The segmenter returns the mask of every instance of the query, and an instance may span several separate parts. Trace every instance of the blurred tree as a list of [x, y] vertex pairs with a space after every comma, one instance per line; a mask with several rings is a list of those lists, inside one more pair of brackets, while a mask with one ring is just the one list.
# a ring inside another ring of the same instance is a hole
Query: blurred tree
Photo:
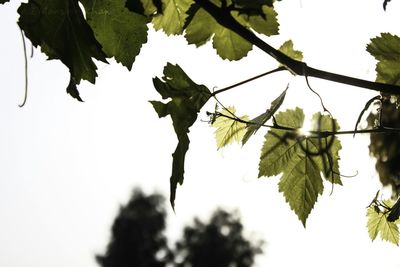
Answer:
[[[369, 145], [370, 152], [376, 159], [376, 169], [379, 175], [381, 183], [384, 185], [392, 185], [393, 195], [396, 198], [400, 193], [400, 150], [398, 149], [400, 146], [400, 133], [375, 133], [370, 135], [370, 147]], [[368, 120], [369, 126], [377, 127], [400, 128], [400, 111], [398, 108], [398, 101], [387, 96], [383, 96], [381, 105], [378, 111], [369, 115]]]
[[204, 223], [196, 218], [193, 226], [187, 226], [184, 230], [183, 240], [177, 242], [175, 259], [177, 267], [244, 267], [253, 265], [256, 254], [262, 253], [262, 248], [263, 242], [258, 240], [256, 245], [243, 236], [243, 226], [237, 213], [232, 214], [222, 210], [216, 210], [212, 216], [209, 223]]
[[131, 198], [127, 205], [121, 207], [112, 227], [112, 236], [105, 255], [100, 255], [96, 256], [97, 262], [103, 267], [158, 267], [165, 266], [168, 259], [168, 255], [171, 255], [167, 246], [166, 238], [164, 233], [166, 212], [164, 206], [164, 197], [158, 194], [153, 194], [146, 197], [140, 189], [135, 189]]

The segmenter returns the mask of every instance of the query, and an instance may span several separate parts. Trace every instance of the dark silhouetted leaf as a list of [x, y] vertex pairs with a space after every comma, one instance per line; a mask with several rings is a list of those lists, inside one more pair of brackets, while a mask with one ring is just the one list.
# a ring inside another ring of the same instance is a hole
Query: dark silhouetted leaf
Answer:
[[94, 83], [97, 75], [96, 70], [97, 68], [92, 58], [106, 62], [106, 56], [102, 50], [101, 46], [95, 38], [92, 30], [84, 18], [77, 1], [71, 0], [32, 0], [27, 3], [22, 3], [18, 10], [20, 16], [18, 24], [30, 40], [34, 46], [41, 46], [42, 51], [51, 59], [59, 59], [68, 67], [71, 75], [71, 79], [78, 85], [82, 79], [84, 79]]
[[168, 63], [164, 70], [164, 75], [162, 79], [154, 78], [153, 82], [155, 89], [159, 92], [163, 99], [170, 99], [169, 103], [164, 103], [157, 101], [150, 101], [159, 116], [160, 117], [171, 116], [173, 122], [173, 126], [178, 139], [178, 144], [173, 156], [172, 174], [170, 180], [171, 187], [170, 200], [172, 207], [174, 207], [175, 196], [176, 192], [177, 184], [182, 184], [184, 179], [184, 166], [185, 156], [188, 149], [190, 141], [188, 137], [189, 129], [197, 119], [197, 114], [210, 97], [212, 93], [203, 85], [199, 85], [193, 82], [178, 65], [173, 65]]

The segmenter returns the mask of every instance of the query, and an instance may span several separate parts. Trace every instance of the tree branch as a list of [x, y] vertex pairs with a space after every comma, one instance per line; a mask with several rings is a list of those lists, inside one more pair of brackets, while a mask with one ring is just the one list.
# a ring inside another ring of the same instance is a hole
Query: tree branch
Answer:
[[268, 44], [258, 37], [251, 31], [242, 25], [232, 17], [232, 16], [228, 8], [219, 7], [208, 0], [195, 0], [193, 1], [209, 13], [219, 24], [228, 29], [231, 30], [272, 57], [296, 75], [313, 77], [345, 84], [355, 86], [362, 88], [381, 92], [393, 95], [400, 95], [400, 86], [369, 81], [321, 70], [307, 66], [306, 63], [292, 59], [286, 55]]

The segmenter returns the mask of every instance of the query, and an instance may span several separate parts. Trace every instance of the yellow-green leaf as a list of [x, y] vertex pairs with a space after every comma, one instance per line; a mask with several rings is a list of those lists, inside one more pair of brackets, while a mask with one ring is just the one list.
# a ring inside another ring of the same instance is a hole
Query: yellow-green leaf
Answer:
[[[246, 123], [240, 122], [232, 119], [229, 117], [234, 117], [235, 111], [236, 111], [234, 107], [228, 107], [226, 111], [225, 108], [221, 113], [216, 119], [212, 126], [217, 128], [215, 132], [217, 147], [219, 149], [225, 146], [234, 142], [240, 143], [245, 133], [246, 129]], [[243, 116], [239, 119], [246, 121], [248, 121], [248, 116]]]

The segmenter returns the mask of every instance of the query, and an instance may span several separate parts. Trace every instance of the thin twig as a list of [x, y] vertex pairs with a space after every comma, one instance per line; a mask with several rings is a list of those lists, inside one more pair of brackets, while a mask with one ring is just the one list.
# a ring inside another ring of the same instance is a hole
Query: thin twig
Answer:
[[212, 96], [216, 96], [215, 95], [226, 91], [242, 85], [244, 84], [260, 78], [273, 73], [285, 70], [288, 70], [283, 66], [281, 66], [275, 69], [258, 75], [248, 79], [235, 84], [221, 89], [217, 90], [212, 93]]
[[369, 81], [325, 71], [310, 67], [305, 63], [291, 58], [278, 50], [277, 50], [261, 39], [250, 30], [242, 25], [233, 17], [228, 9], [221, 7], [219, 7], [209, 0], [193, 0], [206, 11], [222, 26], [234, 32], [272, 57], [286, 67], [292, 72], [297, 75], [313, 77], [336, 82], [344, 84], [351, 85], [366, 89], [387, 93], [391, 95], [400, 95], [400, 86]]
[[24, 98], [22, 104], [19, 104], [19, 108], [20, 106], [21, 108], [26, 104], [28, 91], [28, 68], [27, 53], [26, 48], [25, 37], [23, 32], [21, 28], [20, 30], [23, 44], [24, 58], [25, 67], [24, 65], [25, 74], [25, 93]]

